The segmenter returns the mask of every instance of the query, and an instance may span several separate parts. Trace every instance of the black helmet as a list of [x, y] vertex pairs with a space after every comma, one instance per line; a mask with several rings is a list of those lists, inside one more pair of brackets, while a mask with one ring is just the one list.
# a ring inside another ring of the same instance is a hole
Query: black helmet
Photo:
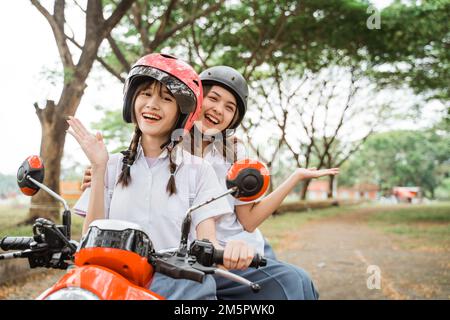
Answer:
[[238, 119], [227, 129], [235, 129], [241, 122], [246, 112], [247, 106], [248, 90], [248, 86], [246, 81], [244, 77], [235, 69], [231, 67], [227, 66], [215, 66], [210, 68], [209, 68], [200, 73], [200, 78], [203, 86], [206, 85], [219, 85], [224, 87], [232, 93], [235, 97], [237, 102], [238, 112]]

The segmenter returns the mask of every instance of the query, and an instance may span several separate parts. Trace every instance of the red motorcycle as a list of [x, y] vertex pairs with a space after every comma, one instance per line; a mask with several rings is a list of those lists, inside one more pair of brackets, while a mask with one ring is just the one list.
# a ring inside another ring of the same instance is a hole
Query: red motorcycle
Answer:
[[[217, 268], [216, 264], [223, 264], [223, 251], [217, 249], [207, 239], [197, 240], [188, 245], [188, 238], [191, 222], [191, 215], [193, 211], [213, 201], [230, 194], [244, 201], [249, 201], [258, 197], [266, 191], [270, 181], [269, 172], [262, 163], [249, 159], [238, 161], [230, 168], [227, 178], [227, 191], [220, 195], [188, 209], [182, 225], [182, 234], [179, 247], [171, 250], [156, 252], [149, 237], [139, 225], [130, 222], [108, 219], [93, 221], [79, 243], [71, 239], [71, 212], [66, 201], [42, 183], [44, 178], [44, 164], [38, 156], [31, 156], [25, 160], [18, 171], [17, 178], [20, 189], [24, 194], [32, 196], [42, 189], [63, 204], [62, 225], [58, 225], [47, 219], [39, 218], [33, 223], [33, 237], [5, 237], [0, 240], [0, 248], [5, 251], [12, 250], [21, 250], [10, 253], [0, 254], [0, 259], [27, 258], [31, 268], [42, 267], [60, 269], [68, 269], [67, 273], [55, 284], [40, 295], [37, 300], [159, 300], [163, 297], [147, 289], [151, 283], [154, 273], [158, 272], [177, 279], [187, 279], [202, 282], [207, 274], [216, 274], [249, 286], [255, 292], [260, 291], [260, 286], [230, 272]], [[255, 268], [266, 265], [266, 259], [256, 254], [250, 266]]]

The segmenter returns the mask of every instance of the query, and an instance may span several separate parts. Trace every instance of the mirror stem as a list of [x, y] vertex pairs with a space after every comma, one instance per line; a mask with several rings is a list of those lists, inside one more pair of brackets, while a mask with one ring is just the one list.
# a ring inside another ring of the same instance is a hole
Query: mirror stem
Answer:
[[69, 211], [70, 209], [67, 203], [63, 198], [53, 191], [43, 184], [37, 181], [33, 178], [31, 176], [27, 175], [26, 178], [38, 186], [43, 189], [52, 196], [62, 203], [65, 211]]
[[227, 191], [220, 195], [216, 197], [212, 197], [212, 198], [198, 205], [189, 208], [186, 213], [186, 216], [183, 221], [182, 226], [182, 231], [179, 250], [178, 251], [178, 255], [181, 256], [185, 256], [187, 253], [187, 247], [188, 235], [189, 235], [192, 218], [191, 213], [195, 210], [212, 202], [227, 195], [234, 193], [234, 192], [239, 188], [235, 186], [227, 190]]
[[191, 207], [187, 210], [186, 215], [190, 215], [192, 211], [193, 211], [216, 200], [230, 194], [234, 193], [234, 192], [239, 188], [235, 186], [227, 190], [227, 191], [220, 195], [216, 197], [212, 197], [212, 198], [196, 206]]
[[28, 175], [25, 177], [32, 182], [40, 188], [43, 189], [54, 198], [56, 199], [63, 204], [64, 208], [64, 210], [62, 220], [63, 225], [66, 227], [66, 234], [67, 238], [71, 239], [71, 218], [69, 204], [68, 206], [67, 201], [58, 194], [49, 188], [45, 185], [34, 179]]

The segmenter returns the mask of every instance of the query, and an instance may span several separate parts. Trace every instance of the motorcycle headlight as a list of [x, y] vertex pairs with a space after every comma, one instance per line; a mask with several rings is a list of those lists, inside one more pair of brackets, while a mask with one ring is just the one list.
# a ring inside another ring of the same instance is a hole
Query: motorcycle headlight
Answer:
[[100, 300], [100, 298], [96, 295], [91, 292], [81, 288], [77, 287], [68, 287], [63, 289], [62, 289], [55, 292], [46, 297], [45, 300]]

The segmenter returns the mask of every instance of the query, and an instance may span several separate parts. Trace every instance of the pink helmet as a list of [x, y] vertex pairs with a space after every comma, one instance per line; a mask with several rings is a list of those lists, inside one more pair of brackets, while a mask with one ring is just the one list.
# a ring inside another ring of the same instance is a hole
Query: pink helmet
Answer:
[[191, 129], [195, 121], [200, 115], [203, 97], [202, 85], [199, 76], [193, 68], [185, 62], [171, 55], [157, 53], [153, 53], [140, 58], [134, 65], [130, 71], [126, 80], [124, 90], [123, 119], [128, 123], [132, 123], [132, 100], [136, 90], [140, 83], [151, 78], [163, 83], [174, 96], [179, 107], [181, 115], [174, 129], [178, 129], [182, 128], [187, 131]]

